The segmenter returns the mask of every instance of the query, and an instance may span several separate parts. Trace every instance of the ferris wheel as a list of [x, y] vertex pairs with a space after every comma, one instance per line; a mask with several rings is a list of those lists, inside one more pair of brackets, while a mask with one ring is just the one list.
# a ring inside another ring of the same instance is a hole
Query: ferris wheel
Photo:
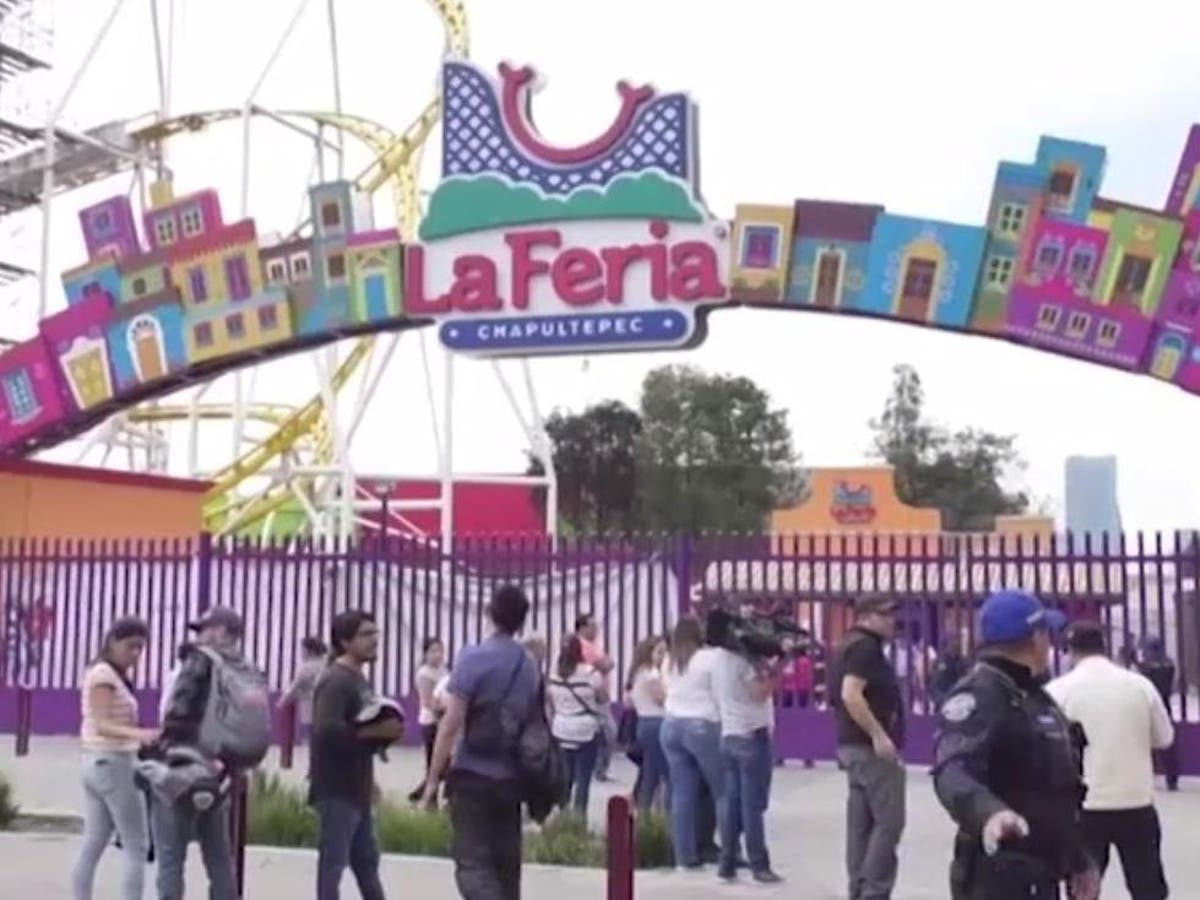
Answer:
[[[436, 509], [443, 541], [452, 535], [454, 363], [451, 354], [444, 354], [439, 405], [435, 400], [434, 379], [422, 323], [405, 323], [389, 334], [338, 335], [307, 350], [319, 387], [312, 395], [262, 396], [253, 359], [193, 379], [170, 394], [149, 391], [136, 402], [108, 405], [107, 414], [26, 445], [27, 455], [52, 446], [68, 448], [74, 462], [166, 473], [184, 457], [186, 474], [210, 481], [204, 512], [206, 528], [217, 534], [304, 534], [347, 536], [366, 527], [421, 534], [406, 513], [415, 509]], [[176, 35], [186, 0], [151, 0], [140, 9], [151, 21], [159, 104], [153, 115], [79, 128], [65, 126], [62, 113], [119, 16], [137, 14], [128, 0], [114, 0], [66, 88], [40, 120], [20, 124], [0, 114], [0, 226], [17, 220], [27, 239], [36, 236], [41, 258], [33, 266], [0, 261], [0, 284], [35, 295], [38, 321], [53, 313], [56, 276], [48, 271], [52, 219], [73, 190], [119, 175], [132, 178], [130, 197], [144, 212], [156, 190], [172, 181], [170, 155], [175, 142], [201, 140], [220, 128], [241, 128], [241, 217], [247, 217], [252, 123], [259, 122], [312, 144], [314, 180], [347, 179], [366, 197], [390, 190], [399, 241], [413, 239], [423, 208], [418, 176], [424, 148], [442, 116], [440, 96], [428, 97], [408, 125], [398, 130], [343, 109], [337, 3], [296, 0], [248, 92], [236, 105], [178, 113], [172, 109]], [[403, 341], [405, 352], [419, 354], [438, 463], [438, 497], [424, 500], [379, 501], [398, 473], [377, 477], [355, 472], [350, 453], [360, 425]], [[333, 108], [275, 110], [259, 103], [262, 88], [302, 19], [320, 15], [326, 20]], [[542, 485], [554, 496], [554, 472], [528, 366], [523, 361], [525, 400], [497, 363], [492, 367], [545, 475], [494, 479]], [[468, 22], [462, 0], [428, 0], [443, 26], [443, 57], [467, 57], [469, 47]], [[0, 35], [17, 33], [4, 23], [32, 23], [52, 0], [0, 0]], [[49, 63], [27, 50], [15, 68], [0, 53], [0, 78], [26, 79]], [[371, 162], [358, 172], [346, 172], [346, 138], [365, 146]], [[314, 231], [311, 214], [275, 242], [281, 247]], [[220, 379], [233, 391], [230, 400], [210, 399], [211, 388]], [[200, 447], [228, 446], [218, 465]], [[0, 353], [16, 343], [0, 326]], [[203, 15], [202, 4], [188, 8], [189, 15]], [[41, 210], [40, 229], [28, 223]]]

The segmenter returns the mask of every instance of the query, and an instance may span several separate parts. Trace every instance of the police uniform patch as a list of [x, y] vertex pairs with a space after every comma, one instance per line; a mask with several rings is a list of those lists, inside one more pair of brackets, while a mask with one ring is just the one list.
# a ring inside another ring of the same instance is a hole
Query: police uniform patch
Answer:
[[965, 693], [952, 696], [943, 703], [940, 713], [946, 721], [953, 723], [961, 723], [971, 716], [976, 707], [976, 699], [972, 694]]

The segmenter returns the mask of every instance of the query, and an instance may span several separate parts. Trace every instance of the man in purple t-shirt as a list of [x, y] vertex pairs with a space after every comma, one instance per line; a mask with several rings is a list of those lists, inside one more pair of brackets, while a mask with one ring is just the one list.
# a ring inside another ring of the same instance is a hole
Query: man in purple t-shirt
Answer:
[[[523, 628], [530, 604], [520, 588], [508, 584], [497, 591], [488, 610], [495, 630], [487, 640], [463, 650], [455, 662], [447, 689], [446, 708], [440, 723], [425, 788], [425, 802], [431, 806], [442, 774], [449, 763], [447, 787], [454, 838], [452, 855], [459, 892], [465, 897], [519, 899], [522, 849], [521, 797], [516, 777], [515, 754], [519, 723], [526, 721], [538, 699], [541, 675], [535, 663], [514, 636]], [[499, 726], [492, 735], [488, 722]]]

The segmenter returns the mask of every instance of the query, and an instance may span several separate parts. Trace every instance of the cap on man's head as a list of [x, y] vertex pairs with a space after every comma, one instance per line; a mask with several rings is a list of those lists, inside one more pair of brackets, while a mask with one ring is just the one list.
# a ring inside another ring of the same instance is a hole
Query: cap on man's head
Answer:
[[218, 626], [224, 628], [229, 635], [240, 638], [243, 634], [243, 621], [241, 615], [231, 608], [217, 606], [210, 609], [198, 620], [189, 623], [188, 628], [193, 631], [199, 631], [209, 627]]
[[892, 598], [878, 595], [858, 596], [854, 601], [854, 613], [860, 617], [873, 614], [889, 614], [895, 612], [899, 606], [898, 602]]
[[1026, 639], [1040, 629], [1046, 629], [1057, 634], [1066, 624], [1066, 617], [1059, 611], [1046, 608], [1038, 599], [1028, 593], [1012, 590], [1003, 590], [992, 594], [984, 602], [981, 613], [980, 630], [980, 642], [984, 645], [1009, 643]]

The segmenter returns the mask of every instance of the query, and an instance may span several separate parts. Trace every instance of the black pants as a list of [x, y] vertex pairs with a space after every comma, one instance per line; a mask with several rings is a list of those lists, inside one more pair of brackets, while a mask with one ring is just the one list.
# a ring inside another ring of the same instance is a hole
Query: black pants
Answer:
[[1153, 805], [1135, 809], [1106, 811], [1084, 811], [1082, 821], [1083, 829], [1090, 850], [1102, 873], [1107, 867], [1111, 847], [1115, 845], [1119, 855], [1127, 887], [1132, 900], [1164, 900], [1169, 894], [1162, 866], [1160, 851], [1161, 835], [1159, 819]]
[[1156, 767], [1164, 776], [1168, 789], [1177, 790], [1180, 772], [1178, 748], [1179, 736], [1177, 731], [1174, 739], [1169, 747], [1154, 752]]
[[451, 772], [447, 787], [453, 836], [451, 853], [455, 866], [456, 885], [463, 900], [519, 900], [522, 852], [522, 832], [521, 803], [515, 782], [491, 779], [471, 773]]

